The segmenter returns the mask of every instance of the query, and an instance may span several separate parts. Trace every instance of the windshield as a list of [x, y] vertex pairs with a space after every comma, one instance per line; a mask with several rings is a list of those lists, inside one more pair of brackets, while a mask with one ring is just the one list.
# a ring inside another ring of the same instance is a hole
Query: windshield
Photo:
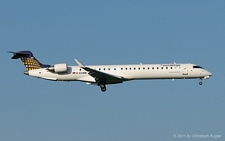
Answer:
[[201, 68], [203, 67], [197, 66], [193, 66], [193, 68]]

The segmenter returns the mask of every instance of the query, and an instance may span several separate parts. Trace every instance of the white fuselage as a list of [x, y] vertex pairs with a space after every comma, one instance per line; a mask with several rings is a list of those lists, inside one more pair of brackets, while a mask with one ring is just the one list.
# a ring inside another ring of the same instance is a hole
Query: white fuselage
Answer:
[[[208, 78], [213, 74], [208, 71], [194, 64], [138, 64], [136, 65], [112, 65], [86, 66], [88, 67], [99, 71], [105, 73], [110, 74], [121, 77], [124, 81], [132, 80], [145, 79], [179, 79], [198, 78], [202, 79], [203, 78]], [[96, 79], [89, 75], [87, 71], [78, 66], [68, 66], [68, 68], [66, 72], [61, 73], [57, 73], [50, 71], [45, 68], [38, 69], [29, 71], [28, 74], [35, 77], [58, 81], [81, 81], [89, 83], [96, 83]]]

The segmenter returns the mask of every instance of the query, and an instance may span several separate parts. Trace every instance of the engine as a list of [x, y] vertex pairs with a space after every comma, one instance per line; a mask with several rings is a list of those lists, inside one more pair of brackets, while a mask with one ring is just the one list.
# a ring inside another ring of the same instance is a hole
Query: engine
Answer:
[[49, 71], [53, 71], [57, 73], [60, 73], [68, 71], [67, 70], [67, 64], [56, 64], [52, 67], [49, 67], [48, 69]]

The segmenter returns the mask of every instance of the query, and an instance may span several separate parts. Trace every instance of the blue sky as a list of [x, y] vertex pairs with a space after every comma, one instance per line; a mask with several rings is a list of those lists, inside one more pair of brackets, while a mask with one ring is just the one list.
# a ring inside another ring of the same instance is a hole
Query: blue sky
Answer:
[[[24, 1], [2, 1], [0, 7], [0, 35], [1, 61], [0, 120], [0, 140], [9, 141], [53, 141], [59, 141], [64, 140], [69, 141], [80, 140], [103, 141], [169, 140], [190, 140], [186, 138], [179, 139], [172, 137], [179, 134], [190, 135], [204, 135], [217, 134], [223, 136], [216, 140], [224, 140], [225, 132], [225, 112], [225, 91], [223, 74], [225, 69], [224, 61], [225, 31], [225, 2], [201, 0], [193, 1], [130, 1], [52, 1]], [[107, 92], [102, 93], [99, 87], [86, 85], [80, 82], [55, 82], [29, 77], [22, 74], [25, 69], [20, 60], [11, 60], [11, 55], [6, 51], [19, 51], [22, 50], [30, 50], [40, 62], [48, 64], [65, 63], [69, 65], [76, 65], [74, 58], [78, 59], [85, 65], [104, 64], [164, 63], [196, 63], [214, 74], [209, 80], [204, 81], [202, 86], [198, 85], [199, 80], [178, 80], [136, 81], [126, 82], [120, 85], [107, 85]], [[215, 140], [210, 137], [204, 140]], [[200, 140], [194, 137], [191, 140]]]

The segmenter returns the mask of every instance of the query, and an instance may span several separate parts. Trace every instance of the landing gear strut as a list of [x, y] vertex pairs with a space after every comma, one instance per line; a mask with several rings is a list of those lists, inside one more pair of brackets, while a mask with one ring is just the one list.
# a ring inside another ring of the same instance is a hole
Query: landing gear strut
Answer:
[[199, 85], [202, 85], [202, 79], [200, 79]]
[[105, 93], [106, 89], [105, 84], [99, 84], [100, 87], [103, 93], [104, 91]]

